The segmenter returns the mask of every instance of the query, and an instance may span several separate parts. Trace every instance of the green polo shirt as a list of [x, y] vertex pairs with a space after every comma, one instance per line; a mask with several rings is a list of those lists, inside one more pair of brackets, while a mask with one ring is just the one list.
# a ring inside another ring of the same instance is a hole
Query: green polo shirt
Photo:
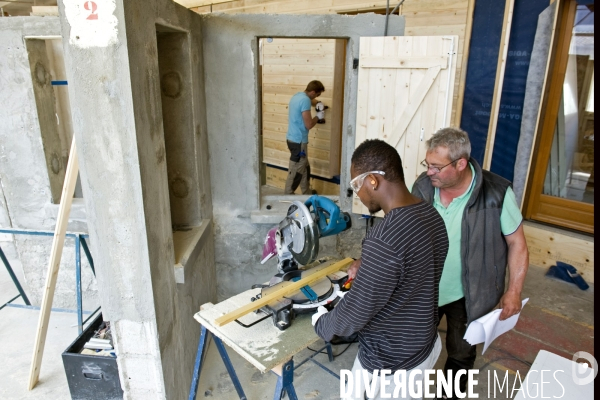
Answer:
[[[435, 188], [435, 192], [433, 206], [439, 212], [443, 219], [446, 227], [449, 240], [449, 248], [439, 285], [439, 300], [438, 305], [443, 306], [464, 297], [464, 293], [462, 281], [461, 242], [461, 228], [464, 209], [471, 195], [475, 180], [475, 171], [472, 165], [469, 163], [472, 173], [472, 181], [467, 191], [462, 195], [456, 198], [446, 207], [441, 204], [439, 193], [439, 188]], [[510, 235], [516, 231], [522, 222], [522, 216], [514, 194], [513, 189], [509, 187], [505, 195], [502, 212], [500, 217], [501, 229], [504, 236]]]

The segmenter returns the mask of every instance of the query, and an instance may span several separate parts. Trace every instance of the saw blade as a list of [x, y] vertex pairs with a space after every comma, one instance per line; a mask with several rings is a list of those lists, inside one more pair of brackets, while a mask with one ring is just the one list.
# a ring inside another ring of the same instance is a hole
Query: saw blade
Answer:
[[291, 254], [298, 263], [304, 265], [308, 264], [316, 259], [319, 249], [319, 235], [318, 226], [306, 205], [299, 201], [293, 201], [291, 206], [289, 207], [287, 215], [284, 223], [279, 225], [283, 235], [287, 239], [285, 242]]

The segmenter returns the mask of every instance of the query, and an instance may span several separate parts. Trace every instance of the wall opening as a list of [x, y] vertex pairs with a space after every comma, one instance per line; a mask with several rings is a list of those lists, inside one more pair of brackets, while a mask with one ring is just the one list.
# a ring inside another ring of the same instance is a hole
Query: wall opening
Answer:
[[196, 148], [196, 132], [194, 128], [193, 96], [192, 91], [194, 83], [192, 78], [190, 40], [188, 32], [184, 32], [160, 25], [156, 25], [157, 55], [161, 97], [161, 108], [163, 125], [170, 212], [173, 234], [175, 282], [184, 284], [184, 269], [187, 264], [193, 265], [199, 252], [198, 247], [203, 234], [209, 224], [203, 224], [200, 206], [201, 202], [199, 185], [198, 162]]
[[195, 155], [191, 81], [189, 38], [186, 32], [175, 31], [169, 28], [157, 24], [157, 50], [161, 96], [162, 118], [163, 124], [166, 162], [172, 227], [174, 231], [200, 225], [201, 219], [198, 204], [198, 191]]
[[[37, 39], [26, 39], [26, 43], [39, 125], [50, 185], [51, 203], [58, 204], [61, 196], [73, 133], [64, 58], [61, 38], [55, 38]], [[74, 197], [78, 198], [82, 197], [81, 183], [78, 176]]]
[[[341, 155], [341, 137], [343, 113], [343, 103], [346, 39], [302, 38], [283, 38], [259, 38], [259, 85], [261, 92], [261, 108], [260, 145], [261, 195], [271, 195], [283, 194], [288, 171], [290, 154], [286, 141], [288, 122], [288, 104], [294, 94], [305, 90], [307, 84], [312, 80], [320, 80], [325, 87], [325, 91], [318, 99], [329, 107], [325, 112], [325, 124], [318, 124], [309, 131], [308, 155], [311, 171], [310, 187], [319, 194], [338, 196], [340, 192], [339, 183]], [[315, 116], [316, 112], [313, 106], [310, 114]], [[295, 193], [300, 194], [302, 190], [298, 187]]]

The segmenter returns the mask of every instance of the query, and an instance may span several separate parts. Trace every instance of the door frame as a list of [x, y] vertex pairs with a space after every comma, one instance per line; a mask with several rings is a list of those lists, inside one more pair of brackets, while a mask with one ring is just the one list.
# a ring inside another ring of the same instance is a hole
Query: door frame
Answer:
[[588, 233], [594, 234], [594, 205], [542, 194], [554, 132], [559, 111], [567, 65], [569, 50], [576, 13], [577, 5], [576, 0], [559, 1], [557, 13], [556, 39], [552, 48], [550, 67], [548, 73], [548, 86], [543, 98], [536, 141], [532, 158], [532, 167], [523, 204], [525, 218], [560, 226]]

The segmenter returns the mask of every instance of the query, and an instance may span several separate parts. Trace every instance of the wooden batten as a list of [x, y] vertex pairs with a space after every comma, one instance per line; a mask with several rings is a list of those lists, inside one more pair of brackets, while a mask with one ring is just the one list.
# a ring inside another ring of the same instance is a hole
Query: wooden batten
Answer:
[[490, 118], [484, 158], [482, 169], [490, 170], [492, 161], [492, 156], [494, 147], [496, 130], [500, 105], [508, 50], [514, 5], [514, 0], [506, 0], [506, 4], [502, 32], [501, 40], [499, 48], [499, 55], [497, 65], [495, 84], [493, 95]]

